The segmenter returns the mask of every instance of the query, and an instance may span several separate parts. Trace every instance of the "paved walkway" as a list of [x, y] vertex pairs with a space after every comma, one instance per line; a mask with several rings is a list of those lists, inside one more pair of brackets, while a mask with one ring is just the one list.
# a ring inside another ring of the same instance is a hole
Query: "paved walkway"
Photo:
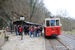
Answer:
[[14, 34], [9, 34], [9, 41], [5, 42], [5, 44], [0, 48], [3, 50], [44, 50], [44, 37], [40, 36], [42, 37], [37, 37], [35, 38], [31, 37], [31, 39], [28, 35], [24, 36], [26, 35], [23, 36], [23, 40], [21, 40], [21, 36], [17, 36], [13, 33]]

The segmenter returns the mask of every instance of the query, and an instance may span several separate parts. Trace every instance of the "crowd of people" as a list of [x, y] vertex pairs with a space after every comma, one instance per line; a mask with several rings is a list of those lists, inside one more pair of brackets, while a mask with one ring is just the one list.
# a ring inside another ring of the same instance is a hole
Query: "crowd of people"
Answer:
[[[18, 25], [19, 26], [16, 25], [15, 27], [16, 35], [23, 35], [23, 31], [25, 35], [30, 35], [31, 38], [33, 34], [33, 37], [40, 37], [40, 35], [42, 36], [42, 31], [43, 27], [41, 26], [37, 26], [25, 25], [24, 26]], [[41, 33], [41, 34], [40, 34], [40, 33]]]

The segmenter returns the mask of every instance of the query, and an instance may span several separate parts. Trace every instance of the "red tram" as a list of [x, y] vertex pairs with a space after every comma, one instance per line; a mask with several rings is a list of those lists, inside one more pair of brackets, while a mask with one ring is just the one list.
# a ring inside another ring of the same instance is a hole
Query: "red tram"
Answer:
[[61, 35], [61, 31], [60, 24], [60, 18], [46, 18], [45, 21], [44, 34], [46, 36], [56, 36]]

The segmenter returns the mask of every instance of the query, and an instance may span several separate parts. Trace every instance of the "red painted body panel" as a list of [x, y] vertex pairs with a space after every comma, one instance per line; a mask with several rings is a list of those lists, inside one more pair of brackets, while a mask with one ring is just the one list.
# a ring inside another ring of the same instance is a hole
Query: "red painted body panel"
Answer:
[[44, 27], [44, 32], [45, 36], [51, 36], [52, 34], [61, 35], [61, 31], [60, 27]]

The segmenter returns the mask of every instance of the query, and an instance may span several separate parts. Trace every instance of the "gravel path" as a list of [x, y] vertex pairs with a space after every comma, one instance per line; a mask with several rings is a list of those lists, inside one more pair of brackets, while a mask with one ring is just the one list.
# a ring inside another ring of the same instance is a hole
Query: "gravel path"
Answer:
[[44, 37], [40, 36], [42, 37], [37, 37], [35, 38], [31, 37], [31, 39], [28, 35], [24, 36], [26, 35], [23, 36], [23, 40], [21, 40], [21, 36], [17, 36], [14, 34], [11, 35], [10, 33], [9, 37], [9, 41], [5, 42], [5, 43], [1, 48], [1, 50], [44, 50]]

